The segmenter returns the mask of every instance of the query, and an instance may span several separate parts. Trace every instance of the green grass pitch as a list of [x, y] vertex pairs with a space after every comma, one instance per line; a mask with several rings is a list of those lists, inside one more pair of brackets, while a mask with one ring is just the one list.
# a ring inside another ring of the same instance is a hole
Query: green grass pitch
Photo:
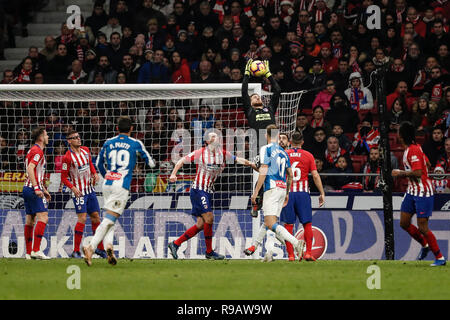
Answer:
[[[186, 299], [219, 300], [258, 300], [263, 299], [276, 300], [333, 299], [450, 299], [450, 270], [448, 266], [434, 268], [429, 266], [430, 261], [344, 261], [290, 262], [280, 260], [270, 263], [263, 263], [258, 260], [228, 260], [220, 261], [198, 260], [137, 260], [119, 259], [117, 266], [109, 266], [105, 260], [94, 259], [92, 267], [87, 267], [82, 259], [58, 259], [47, 261], [39, 261], [2, 258], [0, 262], [0, 299], [147, 299], [182, 300]], [[372, 274], [367, 272], [367, 268], [374, 264], [379, 267], [381, 278], [381, 288], [369, 290], [367, 286], [367, 280]], [[78, 266], [80, 271], [81, 288], [69, 290], [67, 286], [67, 279], [74, 274], [67, 273], [67, 268], [72, 265]]]

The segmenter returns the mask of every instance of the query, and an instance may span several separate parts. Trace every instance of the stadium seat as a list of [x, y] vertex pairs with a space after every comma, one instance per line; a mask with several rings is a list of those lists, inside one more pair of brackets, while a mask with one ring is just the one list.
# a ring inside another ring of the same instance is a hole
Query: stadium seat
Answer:
[[352, 155], [351, 157], [353, 169], [353, 172], [357, 173], [361, 172], [362, 169], [367, 161], [367, 156], [365, 155]]

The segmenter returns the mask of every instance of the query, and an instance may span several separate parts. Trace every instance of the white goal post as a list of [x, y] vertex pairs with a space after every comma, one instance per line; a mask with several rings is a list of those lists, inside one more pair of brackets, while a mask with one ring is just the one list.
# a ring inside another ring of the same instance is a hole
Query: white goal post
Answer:
[[[0, 185], [0, 257], [24, 257], [23, 229], [24, 213], [20, 192], [24, 177], [23, 158], [30, 145], [29, 137], [33, 127], [46, 126], [51, 140], [46, 152], [49, 190], [54, 195], [49, 207], [49, 222], [42, 244], [46, 253], [53, 257], [67, 257], [72, 251], [74, 228], [77, 219], [69, 192], [61, 185], [58, 170], [58, 160], [67, 149], [64, 133], [71, 128], [77, 130], [82, 138], [82, 144], [88, 146], [95, 157], [105, 140], [115, 135], [115, 120], [121, 115], [129, 115], [135, 122], [135, 137], [142, 140], [150, 153], [159, 163], [155, 170], [146, 169], [142, 163], [138, 163], [132, 185], [131, 197], [124, 213], [116, 227], [114, 244], [119, 257], [138, 258], [167, 258], [167, 242], [175, 239], [195, 223], [190, 213], [189, 187], [195, 172], [195, 166], [183, 166], [182, 178], [175, 184], [168, 183], [168, 177], [176, 159], [203, 144], [204, 134], [209, 130], [215, 130], [221, 133], [225, 149], [233, 154], [252, 160], [259, 150], [243, 113], [240, 83], [219, 84], [88, 84], [0, 85], [0, 105], [2, 111], [0, 136], [7, 141], [10, 157], [1, 157], [10, 160], [1, 163], [2, 181]], [[215, 216], [213, 243], [218, 252], [230, 258], [244, 258], [243, 249], [248, 246], [255, 231], [262, 221], [260, 217], [254, 220], [249, 213], [249, 200], [253, 186], [253, 170], [237, 165], [228, 165], [216, 182], [216, 191], [213, 205]], [[281, 93], [276, 119], [281, 131], [291, 133], [295, 130], [296, 116], [303, 92]], [[204, 251], [203, 233], [180, 247], [180, 258], [202, 258]], [[249, 83], [248, 94], [258, 93], [266, 103], [272, 94], [262, 90], [260, 83]], [[83, 241], [88, 241], [91, 235], [90, 222], [88, 218]], [[17, 242], [17, 253], [11, 253], [8, 246], [12, 242]], [[284, 257], [284, 250], [280, 247], [276, 254], [278, 258]], [[101, 206], [101, 183], [96, 188]]]

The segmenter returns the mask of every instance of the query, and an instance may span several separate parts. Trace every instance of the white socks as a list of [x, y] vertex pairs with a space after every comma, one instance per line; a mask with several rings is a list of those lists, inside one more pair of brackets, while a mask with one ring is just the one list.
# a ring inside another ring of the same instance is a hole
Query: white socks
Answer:
[[289, 241], [295, 248], [298, 244], [298, 239], [297, 239], [291, 234], [281, 225], [277, 223], [276, 226], [275, 232], [280, 240], [283, 239], [283, 241]]
[[[110, 229], [112, 230], [111, 234], [113, 235], [114, 226], [115, 222], [105, 217], [99, 226], [96, 230], [95, 234], [90, 243], [90, 246], [95, 250], [100, 242], [105, 238], [105, 242], [111, 238], [111, 236], [106, 239], [105, 237]], [[105, 249], [106, 247], [106, 243], [104, 243]], [[108, 242], [112, 244], [112, 241]]]

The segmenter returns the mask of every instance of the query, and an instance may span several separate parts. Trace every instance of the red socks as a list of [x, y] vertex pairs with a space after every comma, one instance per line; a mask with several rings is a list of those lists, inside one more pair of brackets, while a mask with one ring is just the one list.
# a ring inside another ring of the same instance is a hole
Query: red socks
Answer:
[[418, 229], [417, 227], [412, 224], [408, 225], [410, 226], [404, 231], [407, 231], [411, 236], [413, 238], [422, 245], [422, 247], [426, 246], [428, 242], [427, 243], [427, 239], [424, 236]]
[[39, 220], [36, 224], [34, 232], [34, 238], [33, 251], [36, 252], [40, 251], [40, 246], [42, 237], [43, 237], [46, 225], [44, 222], [40, 221]]
[[431, 250], [435, 256], [436, 259], [438, 259], [442, 258], [442, 254], [440, 251], [440, 249], [437, 243], [437, 241], [434, 235], [431, 231], [429, 231], [424, 235], [426, 239]]
[[24, 230], [24, 235], [26, 246], [26, 252], [27, 254], [31, 254], [32, 249], [33, 233], [33, 226], [25, 225]]
[[197, 225], [194, 225], [183, 233], [183, 235], [181, 236], [176, 240], [173, 242], [178, 246], [179, 246], [184, 242], [196, 235], [201, 229], [198, 228]]
[[[92, 223], [92, 222], [91, 220], [92, 231], [94, 235], [95, 233], [97, 228], [100, 224], [100, 222], [96, 223]], [[104, 250], [103, 242], [100, 242], [97, 247], [98, 249], [103, 250]]]
[[85, 224], [78, 222], [75, 227], [74, 233], [74, 252], [79, 252], [80, 250], [80, 245], [82, 240]]
[[204, 226], [204, 233], [206, 248], [206, 253], [211, 253], [212, 251], [212, 237], [213, 233], [212, 224], [205, 223]]
[[[295, 256], [294, 253], [293, 245], [288, 241], [285, 241], [286, 248], [288, 255], [288, 257], [293, 256]], [[285, 229], [291, 234], [293, 234], [293, 230], [294, 226], [293, 224], [284, 224]]]
[[304, 237], [306, 244], [306, 253], [312, 254], [311, 253], [313, 237], [312, 225], [311, 223], [307, 223], [303, 225], [304, 231]]

